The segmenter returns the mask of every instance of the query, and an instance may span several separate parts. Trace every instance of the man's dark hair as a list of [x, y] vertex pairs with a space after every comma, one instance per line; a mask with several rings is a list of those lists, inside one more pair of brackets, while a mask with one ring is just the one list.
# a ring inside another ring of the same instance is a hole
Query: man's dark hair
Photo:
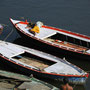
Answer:
[[67, 80], [69, 79], [65, 77], [63, 80], [63, 83], [66, 84], [70, 81]]

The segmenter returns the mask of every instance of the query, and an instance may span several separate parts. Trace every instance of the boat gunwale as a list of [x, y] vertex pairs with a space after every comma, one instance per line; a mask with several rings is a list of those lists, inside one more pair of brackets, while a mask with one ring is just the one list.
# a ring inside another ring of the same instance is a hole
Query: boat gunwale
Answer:
[[77, 35], [76, 36], [84, 38], [90, 40], [90, 37], [86, 35], [81, 34], [74, 32], [69, 31], [62, 29], [58, 28], [45, 25], [41, 26], [44, 28], [52, 29], [58, 31], [59, 31], [73, 35]]
[[11, 17], [10, 20], [14, 26], [14, 28], [15, 26], [17, 30], [18, 30], [29, 37], [39, 41], [47, 44], [50, 45], [54, 46], [58, 48], [72, 52], [80, 53], [81, 54], [86, 55], [90, 55], [90, 53], [84, 53], [77, 50], [73, 50], [61, 47], [62, 46], [58, 45], [52, 43], [38, 38], [31, 35], [27, 33], [17, 26], [12, 22]]

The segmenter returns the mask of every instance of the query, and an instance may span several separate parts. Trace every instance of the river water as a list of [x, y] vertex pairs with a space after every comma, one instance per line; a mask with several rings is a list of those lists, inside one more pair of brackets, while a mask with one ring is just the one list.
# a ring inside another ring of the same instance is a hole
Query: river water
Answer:
[[[0, 35], [0, 39], [3, 40], [10, 41], [8, 42], [13, 42], [15, 40], [19, 40], [17, 39], [21, 37], [19, 35], [13, 27], [9, 19], [10, 18], [21, 20], [26, 20], [35, 22], [36, 21], [41, 21], [45, 24], [51, 26], [64, 29], [75, 32], [83, 34], [90, 36], [90, 32], [89, 28], [90, 24], [90, 1], [88, 0], [4, 0], [0, 1], [0, 22], [4, 27], [3, 33]], [[70, 62], [78, 66], [86, 71], [90, 72], [90, 64], [89, 66], [90, 61], [84, 60], [85, 61], [79, 60], [69, 59]], [[78, 88], [74, 90], [90, 90], [90, 76], [84, 86], [76, 87]], [[12, 30], [13, 32], [10, 34], [10, 33]], [[9, 33], [10, 35], [8, 36]]]

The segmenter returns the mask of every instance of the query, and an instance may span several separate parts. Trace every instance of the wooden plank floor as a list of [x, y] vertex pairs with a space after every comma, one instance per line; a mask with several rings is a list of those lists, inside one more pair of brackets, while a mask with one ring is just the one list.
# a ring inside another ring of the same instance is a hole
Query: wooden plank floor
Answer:
[[88, 49], [82, 46], [77, 45], [67, 42], [60, 41], [60, 42], [57, 41], [53, 39], [47, 38], [44, 40], [50, 41], [59, 45], [61, 45], [72, 48], [80, 50], [84, 50], [84, 51]]
[[42, 70], [50, 65], [48, 65], [48, 64], [38, 60], [31, 58], [24, 58], [24, 57], [18, 60], [29, 65], [35, 67], [40, 68], [38, 69]]

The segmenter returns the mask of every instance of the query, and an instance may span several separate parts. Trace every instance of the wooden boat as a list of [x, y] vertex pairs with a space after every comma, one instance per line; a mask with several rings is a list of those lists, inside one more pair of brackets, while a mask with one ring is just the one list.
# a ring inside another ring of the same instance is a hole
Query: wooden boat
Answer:
[[46, 78], [56, 80], [61, 80], [61, 82], [63, 78], [68, 77], [70, 83], [82, 84], [86, 82], [86, 80], [88, 77], [88, 73], [85, 72], [85, 71], [74, 65], [65, 60], [63, 60], [59, 58], [44, 52], [39, 51], [34, 49], [29, 48], [18, 45], [3, 41], [0, 41], [0, 62], [5, 63], [9, 65], [15, 69], [28, 76], [30, 76], [30, 74], [32, 74], [38, 77]]
[[[0, 90], [4, 83], [5, 85], [5, 82], [9, 82], [7, 84], [10, 82], [11, 85], [10, 86], [13, 84], [16, 84], [12, 87], [15, 87], [11, 89], [13, 89], [17, 87], [18, 89], [22, 89], [33, 88], [32, 90], [36, 90], [32, 87], [38, 88], [36, 89], [40, 90], [44, 90], [42, 89], [51, 90], [60, 90], [58, 88], [48, 83], [38, 79], [32, 76], [33, 75], [29, 76], [29, 77], [24, 75], [13, 72], [2, 70], [0, 70], [0, 78], [1, 76], [0, 80], [0, 84], [2, 81], [2, 86], [0, 86]], [[9, 88], [11, 87], [6, 87]], [[17, 83], [18, 81], [18, 85]]]
[[29, 22], [25, 21], [13, 20], [11, 17], [10, 20], [17, 30], [21, 36], [27, 40], [27, 41], [31, 40], [29, 41], [33, 40], [31, 41], [34, 42], [35, 45], [37, 42], [37, 46], [39, 46], [43, 48], [48, 47], [48, 49], [52, 51], [53, 52], [59, 53], [66, 56], [72, 56], [76, 57], [76, 56], [81, 59], [90, 60], [90, 37], [88, 36], [83, 35], [76, 33], [75, 33], [61, 29], [59, 29], [57, 28], [44, 25], [40, 22], [39, 21], [37, 22], [36, 23], [39, 28], [39, 33], [35, 33], [37, 34], [31, 32], [30, 30], [32, 30], [31, 26], [29, 26]]

